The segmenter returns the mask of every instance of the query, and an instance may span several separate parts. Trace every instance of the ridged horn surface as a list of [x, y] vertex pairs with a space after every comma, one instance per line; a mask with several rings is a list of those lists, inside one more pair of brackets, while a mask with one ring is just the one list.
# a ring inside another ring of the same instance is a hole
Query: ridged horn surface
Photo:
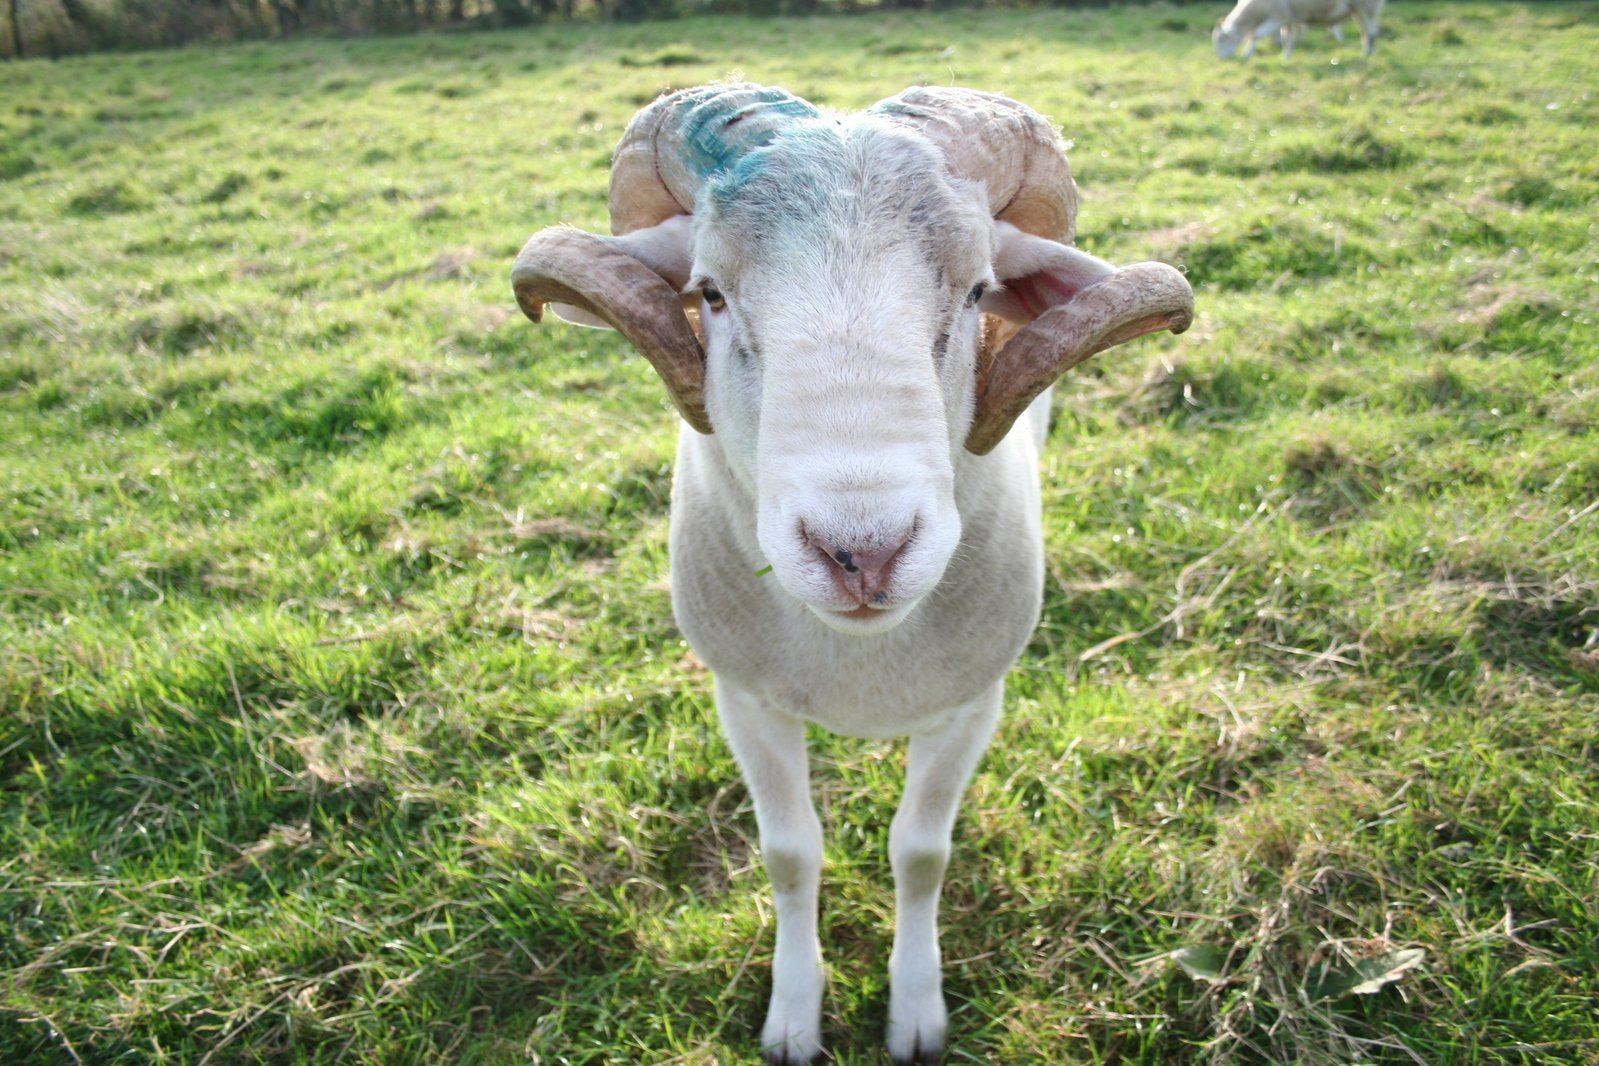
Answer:
[[655, 225], [674, 215], [692, 213], [699, 188], [710, 175], [732, 168], [747, 153], [769, 143], [781, 130], [797, 121], [820, 118], [817, 107], [781, 89], [748, 84], [723, 84], [687, 89], [664, 95], [640, 111], [628, 125], [614, 153], [610, 187], [610, 209], [612, 232], [622, 235]]
[[969, 180], [980, 180], [986, 185], [991, 215], [1033, 235], [1069, 244], [1075, 233], [1077, 194], [1062, 144], [1053, 126], [1041, 114], [1009, 98], [976, 90], [928, 86], [909, 89], [874, 105], [868, 112], [917, 129], [941, 150], [952, 173]]
[[704, 353], [682, 310], [678, 294], [653, 271], [603, 238], [569, 227], [551, 227], [532, 236], [518, 255], [512, 274], [514, 292], [520, 308], [534, 322], [540, 321], [546, 302], [574, 305], [600, 317], [625, 336], [654, 366], [682, 417], [699, 433], [712, 433], [704, 402]]
[[975, 454], [986, 454], [1002, 439], [1033, 400], [1066, 371], [1099, 352], [1144, 334], [1164, 330], [1180, 333], [1187, 329], [1193, 318], [1193, 292], [1182, 273], [1165, 263], [1145, 262], [1122, 268], [1050, 309], [1007, 340], [979, 376], [977, 411], [964, 446]]

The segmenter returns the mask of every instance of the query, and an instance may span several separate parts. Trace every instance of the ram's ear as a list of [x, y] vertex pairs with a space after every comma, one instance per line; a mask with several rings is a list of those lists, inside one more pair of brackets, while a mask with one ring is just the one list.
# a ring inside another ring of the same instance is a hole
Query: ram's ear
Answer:
[[1001, 287], [987, 293], [980, 302], [981, 310], [1017, 324], [1026, 325], [1051, 308], [1069, 301], [1080, 292], [1115, 273], [1115, 266], [1073, 247], [1028, 234], [1007, 223], [999, 222], [996, 226], [994, 270]]
[[650, 228], [619, 237], [601, 237], [568, 227], [549, 228], [531, 237], [518, 256], [512, 272], [513, 287], [519, 306], [532, 321], [539, 322], [546, 305], [553, 306], [566, 321], [617, 329], [654, 365], [682, 417], [701, 434], [712, 432], [704, 406], [704, 352], [684, 312], [680, 291], [688, 278], [688, 219], [683, 215]]
[[[686, 285], [692, 269], [693, 254], [691, 218], [687, 215], [676, 215], [657, 225], [621, 236], [597, 238], [603, 242], [642, 264], [659, 276], [677, 292]], [[573, 324], [596, 328], [614, 328], [611, 323], [586, 307], [553, 301], [549, 307], [560, 319]]]
[[1185, 278], [1170, 265], [1148, 262], [1120, 268], [1066, 245], [1029, 235], [998, 222], [994, 267], [1002, 288], [982, 297], [982, 310], [1024, 326], [979, 370], [977, 410], [965, 446], [975, 454], [985, 454], [1003, 438], [1022, 411], [1065, 371], [1105, 349], [1156, 330], [1184, 331], [1192, 320], [1193, 294]]

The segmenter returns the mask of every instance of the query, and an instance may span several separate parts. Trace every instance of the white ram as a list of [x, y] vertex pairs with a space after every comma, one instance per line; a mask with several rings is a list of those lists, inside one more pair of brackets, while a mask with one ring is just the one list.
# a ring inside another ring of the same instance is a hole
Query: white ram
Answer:
[[1362, 31], [1363, 53], [1368, 56], [1372, 54], [1380, 28], [1379, 21], [1385, 0], [1238, 0], [1236, 6], [1215, 27], [1212, 38], [1217, 55], [1222, 58], [1232, 57], [1242, 44], [1244, 59], [1252, 56], [1257, 39], [1279, 32], [1284, 57], [1291, 55], [1295, 43], [1306, 25], [1331, 26], [1337, 40], [1342, 41], [1342, 23], [1352, 17], [1359, 21]]
[[654, 364], [684, 421], [677, 452], [670, 527], [672, 597], [678, 625], [715, 675], [716, 707], [751, 794], [777, 914], [772, 996], [760, 1042], [768, 1062], [793, 1064], [820, 1055], [824, 973], [816, 925], [823, 836], [809, 793], [805, 723], [850, 736], [910, 736], [905, 793], [889, 833], [897, 904], [886, 1042], [897, 1062], [926, 1061], [941, 1052], [946, 1030], [935, 913], [959, 799], [1000, 715], [1003, 678], [1027, 642], [1040, 610], [1043, 568], [1037, 459], [1054, 379], [1093, 353], [1147, 332], [1187, 328], [1193, 293], [1177, 270], [1154, 262], [1118, 269], [1072, 247], [1077, 195], [1057, 133], [1038, 113], [1005, 98], [967, 90], [915, 88], [850, 117], [825, 113], [782, 90], [720, 84], [666, 95], [636, 115], [615, 152], [611, 181], [612, 238], [560, 226], [533, 235], [512, 270], [518, 304], [536, 322], [547, 302], [568, 320], [617, 328]]

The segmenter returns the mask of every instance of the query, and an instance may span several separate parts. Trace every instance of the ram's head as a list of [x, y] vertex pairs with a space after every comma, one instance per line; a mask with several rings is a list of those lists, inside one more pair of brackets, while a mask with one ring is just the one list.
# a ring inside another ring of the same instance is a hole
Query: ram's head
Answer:
[[618, 329], [653, 363], [684, 421], [714, 442], [759, 515], [759, 546], [785, 588], [839, 626], [886, 628], [937, 584], [961, 537], [956, 469], [984, 465], [1022, 413], [1061, 373], [1099, 351], [1147, 332], [1188, 327], [1193, 294], [1177, 270], [1152, 262], [1119, 269], [1072, 247], [1077, 193], [1056, 131], [1039, 114], [1004, 97], [968, 90], [914, 88], [853, 116], [830, 115], [779, 89], [721, 84], [665, 95], [636, 115], [618, 145], [611, 176], [611, 238], [560, 227], [536, 234], [520, 253], [512, 275], [519, 305], [535, 321], [547, 302], [569, 321]]

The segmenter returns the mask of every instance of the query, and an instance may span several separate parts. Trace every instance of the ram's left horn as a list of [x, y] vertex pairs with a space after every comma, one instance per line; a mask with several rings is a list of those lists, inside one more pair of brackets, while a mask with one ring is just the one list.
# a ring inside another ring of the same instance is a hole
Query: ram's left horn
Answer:
[[[869, 112], [917, 130], [940, 149], [952, 174], [984, 184], [993, 217], [1033, 236], [1069, 246], [1074, 236], [1078, 197], [1063, 145], [1053, 125], [1036, 111], [1009, 98], [969, 89], [919, 86], [874, 105]], [[1143, 334], [1163, 330], [1183, 332], [1193, 319], [1193, 294], [1185, 278], [1171, 266], [1150, 262], [1111, 270], [1102, 277], [1041, 313], [986, 360], [980, 369], [975, 417], [964, 446], [974, 454], [986, 454], [1001, 440], [1028, 405], [1066, 371], [1100, 351]]]
[[1120, 269], [1045, 312], [1009, 339], [979, 370], [977, 413], [966, 440], [966, 449], [980, 456], [992, 450], [1036, 397], [1070, 369], [1099, 352], [1142, 335], [1165, 330], [1180, 334], [1191, 324], [1194, 307], [1193, 292], [1184, 275], [1166, 263], [1144, 262]]

